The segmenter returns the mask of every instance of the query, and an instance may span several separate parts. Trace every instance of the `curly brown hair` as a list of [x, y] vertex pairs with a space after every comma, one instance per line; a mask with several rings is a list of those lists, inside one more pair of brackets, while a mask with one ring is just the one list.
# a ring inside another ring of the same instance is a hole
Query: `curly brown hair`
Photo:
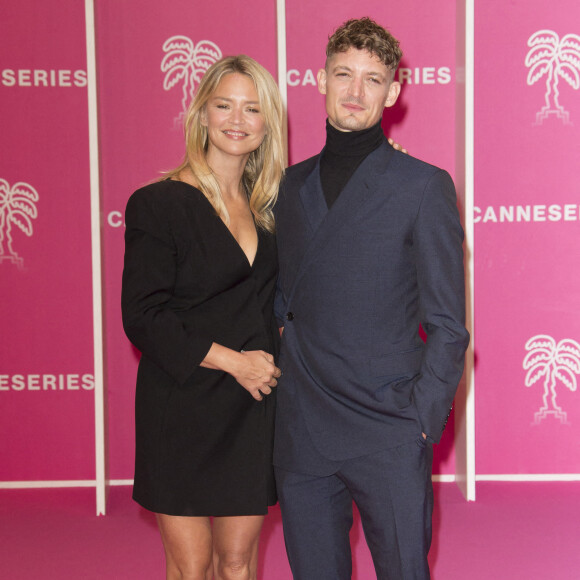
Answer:
[[342, 24], [330, 37], [326, 49], [327, 62], [330, 57], [337, 53], [345, 52], [352, 48], [360, 50], [366, 50], [383, 62], [388, 69], [395, 71], [402, 57], [402, 52], [399, 46], [399, 41], [392, 36], [387, 30], [368, 17], [357, 19], [351, 19]]

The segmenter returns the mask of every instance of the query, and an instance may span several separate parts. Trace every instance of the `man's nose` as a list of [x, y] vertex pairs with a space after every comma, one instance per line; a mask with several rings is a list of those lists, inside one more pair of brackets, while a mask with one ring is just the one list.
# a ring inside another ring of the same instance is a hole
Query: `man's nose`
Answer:
[[364, 96], [364, 86], [363, 79], [359, 77], [353, 77], [349, 86], [349, 94], [354, 97], [358, 98]]

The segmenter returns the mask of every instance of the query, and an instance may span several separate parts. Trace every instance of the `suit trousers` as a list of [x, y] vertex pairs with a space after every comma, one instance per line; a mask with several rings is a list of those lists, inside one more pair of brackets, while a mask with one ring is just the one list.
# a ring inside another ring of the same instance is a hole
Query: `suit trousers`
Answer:
[[365, 537], [371, 553], [378, 580], [428, 580], [430, 576], [427, 557], [431, 542], [432, 531], [433, 491], [431, 479], [433, 453], [431, 444], [420, 438], [416, 441], [366, 456], [344, 461], [333, 475], [323, 477], [293, 472], [276, 467], [276, 476], [286, 547], [294, 580], [350, 580], [352, 573], [352, 562], [349, 532], [353, 522], [352, 501], [356, 504], [360, 514]]

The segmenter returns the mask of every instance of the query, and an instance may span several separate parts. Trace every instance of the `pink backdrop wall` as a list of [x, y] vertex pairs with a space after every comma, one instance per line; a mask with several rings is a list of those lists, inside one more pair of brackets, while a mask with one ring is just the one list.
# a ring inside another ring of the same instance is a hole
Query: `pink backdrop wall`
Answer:
[[[579, 251], [580, 197], [574, 169], [580, 166], [580, 6], [575, 0], [562, 0], [556, 12], [547, 0], [476, 2], [476, 429], [477, 473], [486, 474], [580, 473], [580, 410], [575, 386], [580, 370], [580, 294], [576, 264]], [[0, 242], [0, 482], [39, 480], [86, 480], [95, 478], [86, 62], [83, 2], [62, 0], [55, 11], [52, 4], [21, 0], [3, 3], [0, 12], [0, 94], [2, 138], [0, 142]], [[108, 445], [108, 476], [114, 480], [132, 479], [134, 447], [133, 402], [138, 354], [123, 335], [120, 312], [124, 206], [132, 191], [178, 163], [184, 151], [179, 117], [191, 87], [184, 86], [192, 70], [179, 77], [178, 50], [199, 74], [218, 56], [244, 52], [260, 61], [276, 76], [276, 14], [273, 0], [223, 5], [188, 1], [126, 0], [115, 2], [95, 0], [104, 263]], [[287, 9], [289, 160], [294, 163], [318, 152], [324, 143], [324, 103], [315, 86], [316, 71], [324, 65], [324, 47], [329, 33], [346, 18], [370, 15], [389, 28], [401, 41], [405, 55], [397, 78], [404, 83], [399, 103], [384, 116], [384, 130], [416, 156], [459, 174], [462, 167], [455, 167], [456, 3], [448, 1], [391, 3], [369, 0], [361, 11], [358, 2], [292, 0]], [[278, 516], [268, 522], [263, 545], [263, 570], [266, 577], [290, 578]], [[454, 474], [453, 424], [451, 420], [435, 455], [434, 474]], [[359, 578], [372, 576], [370, 559], [358, 523], [352, 530]], [[538, 45], [527, 44], [539, 30]]]
[[[158, 175], [160, 171], [176, 165], [182, 154], [182, 130], [177, 118], [182, 107], [183, 83], [181, 79], [169, 90], [165, 90], [163, 82], [167, 75], [161, 69], [164, 42], [177, 35], [187, 36], [195, 47], [208, 47], [201, 41], [211, 41], [225, 54], [244, 52], [257, 59], [276, 76], [275, 10], [272, 2], [265, 1], [250, 15], [243, 11], [218, 18], [212, 18], [216, 10], [210, 6], [201, 10], [186, 2], [175, 2], [162, 8], [155, 2], [139, 3], [140, 20], [131, 19], [135, 6], [130, 2], [97, 4], [97, 30], [102, 168], [105, 226], [109, 431], [109, 475], [114, 479], [132, 478], [133, 438], [132, 410], [137, 356], [124, 337], [120, 323], [119, 301], [123, 246], [122, 212], [127, 198], [135, 188]], [[418, 20], [407, 7], [387, 10], [381, 2], [371, 2], [366, 12], [387, 25], [397, 23], [391, 31], [402, 40], [405, 57], [399, 76], [405, 87], [399, 104], [385, 119], [387, 130], [414, 154], [453, 171], [454, 99], [454, 59], [455, 9], [453, 4], [439, 3]], [[315, 7], [305, 2], [296, 2], [287, 10], [289, 147], [290, 162], [297, 162], [319, 151], [324, 141], [325, 105], [314, 84], [317, 70], [324, 65], [324, 49], [328, 36], [337, 24], [350, 17], [362, 16], [355, 2], [344, 2], [338, 8], [331, 2], [318, 3]], [[438, 450], [435, 473], [454, 473], [452, 421]], [[437, 44], [437, 51], [418, 40], [417, 27], [428, 30], [428, 23], [437, 16], [446, 25], [446, 43], [441, 43], [434, 31], [429, 34], [430, 41]], [[188, 21], [187, 28], [175, 23]]]
[[93, 375], [88, 146], [84, 6], [76, 0], [62, 0], [57, 11], [48, 3], [20, 0], [3, 4], [0, 10], [0, 100], [2, 113], [0, 147], [0, 388], [0, 481], [94, 479], [94, 382]]
[[[522, 473], [580, 473], [580, 401], [576, 388], [580, 367], [580, 280], [577, 267], [580, 253], [580, 190], [577, 177], [580, 164], [580, 4], [575, 0], [562, 0], [556, 4], [542, 0], [476, 3], [476, 100], [475, 104], [476, 244], [476, 471], [481, 474]], [[550, 109], [543, 118], [540, 113], [547, 99]], [[544, 412], [543, 396], [547, 389], [548, 394]]]
[[[580, 371], [579, 285], [575, 258], [579, 248], [580, 198], [573, 169], [579, 166], [580, 89], [578, 79], [580, 6], [571, 0], [563, 0], [556, 12], [546, 0], [502, 2], [476, 2], [476, 306], [477, 472], [485, 474], [580, 473], [578, 427], [580, 410], [574, 384]], [[0, 481], [94, 479], [94, 435], [85, 34], [82, 2], [62, 1], [57, 12], [41, 2], [5, 2], [0, 10], [2, 137], [0, 141], [0, 195], [2, 215], [0, 376]], [[122, 333], [119, 305], [123, 250], [123, 210], [130, 192], [179, 162], [183, 151], [180, 117], [185, 83], [174, 63], [161, 70], [181, 44], [185, 53], [197, 51], [196, 69], [202, 70], [215, 56], [244, 52], [258, 59], [276, 76], [275, 2], [264, 0], [246, 6], [201, 4], [180, 0], [162, 4], [155, 0], [96, 1], [96, 21], [104, 242], [108, 401], [109, 477], [130, 480], [133, 466], [133, 402], [137, 354]], [[404, 87], [398, 104], [385, 115], [384, 129], [414, 155], [455, 173], [455, 3], [442, 0], [425, 4], [416, 0], [391, 5], [371, 0], [360, 10], [359, 3], [294, 0], [287, 9], [290, 161], [295, 163], [319, 151], [324, 141], [324, 103], [315, 86], [316, 71], [323, 66], [326, 36], [343, 20], [368, 14], [390, 28], [401, 41], [405, 55], [398, 76]], [[452, 420], [436, 453], [435, 473], [454, 473]], [[551, 65], [538, 65], [527, 82], [537, 51], [555, 49], [566, 35], [566, 44]], [[531, 356], [525, 362], [527, 340], [539, 335], [551, 337], [534, 341]], [[541, 30], [541, 46], [536, 52], [527, 40]], [[546, 101], [553, 110], [541, 120], [536, 116]], [[559, 78], [557, 104], [553, 81]], [[545, 388], [550, 394], [541, 413]]]

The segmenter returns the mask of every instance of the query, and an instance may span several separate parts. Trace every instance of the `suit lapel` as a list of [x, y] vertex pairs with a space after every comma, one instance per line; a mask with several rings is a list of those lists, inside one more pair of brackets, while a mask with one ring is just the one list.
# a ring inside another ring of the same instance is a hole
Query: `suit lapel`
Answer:
[[303, 208], [306, 219], [310, 226], [312, 233], [316, 232], [328, 213], [328, 209], [322, 188], [320, 177], [320, 161], [321, 155], [319, 155], [316, 165], [313, 171], [308, 175], [299, 191], [299, 195]]
[[352, 222], [370, 199], [375, 195], [388, 195], [388, 190], [385, 186], [387, 178], [386, 173], [394, 152], [393, 148], [386, 143], [367, 156], [357, 169], [329, 211], [326, 204], [320, 180], [320, 157], [314, 171], [309, 175], [300, 191], [300, 197], [308, 220], [314, 232], [307, 249], [302, 260], [293, 285], [292, 295], [297, 284], [310, 264], [324, 249], [331, 240], [340, 234], [341, 228], [346, 224]]

